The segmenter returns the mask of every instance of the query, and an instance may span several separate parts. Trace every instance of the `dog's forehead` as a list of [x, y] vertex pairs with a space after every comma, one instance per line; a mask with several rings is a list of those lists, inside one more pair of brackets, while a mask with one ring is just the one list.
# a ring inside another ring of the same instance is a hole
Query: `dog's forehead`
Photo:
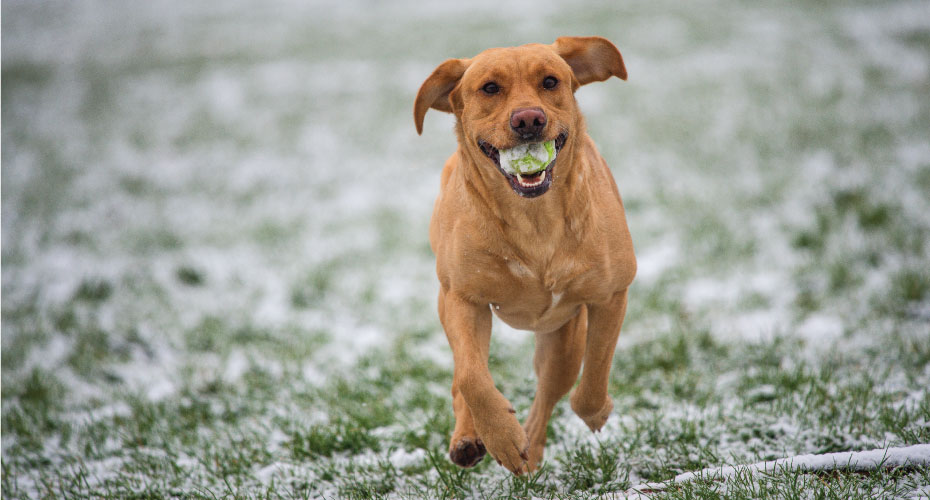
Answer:
[[487, 49], [472, 58], [471, 63], [464, 76], [465, 78], [490, 72], [500, 71], [505, 72], [514, 72], [520, 69], [527, 68], [547, 67], [569, 69], [567, 64], [549, 45], [537, 44], [528, 44], [523, 46], [513, 47], [504, 47]]

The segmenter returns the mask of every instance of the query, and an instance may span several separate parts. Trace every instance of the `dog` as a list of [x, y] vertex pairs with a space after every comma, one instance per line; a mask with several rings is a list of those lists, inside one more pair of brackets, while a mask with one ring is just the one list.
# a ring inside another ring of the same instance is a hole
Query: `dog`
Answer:
[[[618, 188], [609, 169], [588, 134], [574, 95], [580, 86], [614, 77], [626, 80], [627, 72], [620, 52], [610, 41], [599, 37], [560, 37], [551, 45], [535, 44], [487, 50], [470, 59], [449, 59], [438, 66], [419, 88], [414, 107], [415, 130], [422, 135], [424, 118], [428, 108], [454, 114], [458, 149], [444, 164], [429, 231], [440, 287], [438, 302], [439, 317], [452, 351], [454, 363], [452, 390], [455, 425], [450, 444], [450, 459], [461, 467], [473, 467], [488, 453], [516, 476], [537, 469], [542, 463], [548, 421], [557, 402], [580, 380], [570, 397], [571, 408], [593, 432], [601, 430], [614, 406], [606, 390], [614, 352], [626, 310], [628, 290], [637, 270], [634, 250]], [[535, 332], [534, 367], [538, 380], [535, 398], [522, 427], [511, 404], [495, 386], [488, 365], [492, 313], [514, 328]], [[503, 168], [501, 154], [546, 143], [555, 156], [543, 170], [528, 174]]]

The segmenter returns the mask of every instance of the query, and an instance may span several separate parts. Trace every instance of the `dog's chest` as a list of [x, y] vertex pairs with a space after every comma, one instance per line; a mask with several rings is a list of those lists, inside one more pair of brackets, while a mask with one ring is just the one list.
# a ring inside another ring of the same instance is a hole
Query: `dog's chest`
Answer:
[[494, 279], [489, 281], [485, 292], [496, 315], [515, 328], [540, 331], [556, 329], [576, 313], [580, 304], [587, 302], [595, 295], [606, 289], [606, 270], [568, 255], [553, 257], [546, 265], [528, 263], [514, 257], [500, 257]]
[[509, 281], [519, 283], [522, 288], [538, 288], [542, 295], [552, 294], [554, 295], [563, 294], [568, 287], [586, 271], [574, 258], [554, 258], [548, 264], [538, 265], [526, 263], [516, 258], [502, 257], [509, 275], [503, 277]]

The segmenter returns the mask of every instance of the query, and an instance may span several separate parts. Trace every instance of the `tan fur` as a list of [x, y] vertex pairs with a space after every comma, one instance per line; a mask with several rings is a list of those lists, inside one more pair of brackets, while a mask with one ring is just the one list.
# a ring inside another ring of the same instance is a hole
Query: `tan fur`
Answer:
[[[635, 275], [636, 263], [622, 202], [611, 172], [588, 135], [573, 94], [578, 86], [612, 77], [627, 78], [620, 52], [605, 38], [561, 37], [553, 44], [489, 49], [470, 59], [450, 59], [441, 64], [422, 85], [413, 108], [417, 131], [421, 133], [424, 116], [429, 108], [455, 113], [459, 148], [446, 162], [430, 228], [430, 241], [437, 260], [440, 319], [453, 352], [454, 372], [452, 391], [456, 424], [449, 449], [452, 460], [462, 466], [475, 465], [486, 450], [515, 475], [534, 469], [542, 462], [548, 420], [556, 403], [573, 388], [583, 361], [584, 370], [570, 399], [572, 409], [594, 431], [601, 429], [613, 407], [607, 392], [608, 375], [626, 307], [627, 290]], [[565, 132], [567, 140], [556, 160], [549, 190], [536, 198], [523, 198], [516, 193], [491, 159], [479, 149], [479, 139], [503, 150], [521, 143], [509, 124], [513, 109], [541, 107], [548, 120], [541, 140], [551, 140]], [[524, 425], [520, 425], [509, 401], [496, 389], [487, 365], [492, 313], [515, 328], [530, 330], [536, 334], [534, 365], [538, 378], [536, 396]], [[481, 90], [491, 80], [500, 86], [500, 92], [492, 96]], [[548, 75], [559, 79], [556, 88], [546, 90], [541, 83]]]

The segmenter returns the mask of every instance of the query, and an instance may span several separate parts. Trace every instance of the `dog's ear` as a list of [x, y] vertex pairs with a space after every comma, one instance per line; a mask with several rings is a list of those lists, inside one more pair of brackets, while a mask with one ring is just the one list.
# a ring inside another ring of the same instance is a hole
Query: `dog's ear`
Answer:
[[551, 46], [570, 66], [579, 85], [584, 85], [592, 82], [608, 80], [611, 76], [615, 76], [623, 80], [627, 80], [627, 72], [620, 52], [611, 42], [604, 38], [598, 37], [559, 37]]
[[421, 86], [416, 97], [414, 109], [414, 118], [418, 134], [422, 134], [424, 117], [427, 110], [431, 108], [450, 113], [453, 111], [449, 97], [451, 92], [456, 86], [470, 63], [470, 59], [448, 59], [437, 67]]

